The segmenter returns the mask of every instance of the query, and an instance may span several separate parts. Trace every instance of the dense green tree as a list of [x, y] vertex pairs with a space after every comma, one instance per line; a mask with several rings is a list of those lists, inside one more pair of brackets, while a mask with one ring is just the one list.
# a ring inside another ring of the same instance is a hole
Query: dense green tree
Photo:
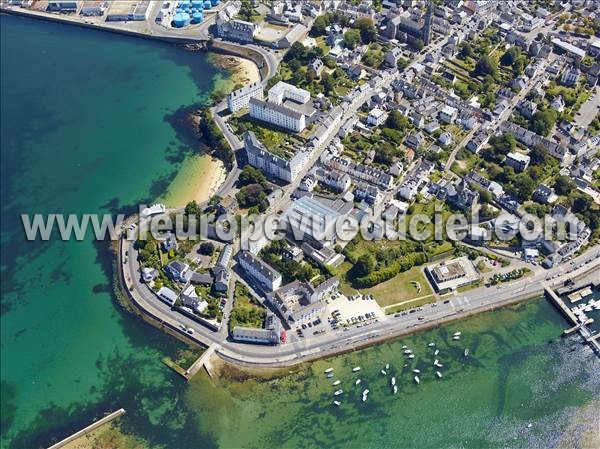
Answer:
[[263, 186], [267, 184], [266, 178], [262, 172], [256, 168], [249, 165], [246, 165], [242, 170], [239, 176], [239, 182], [241, 186], [252, 184], [259, 184]]
[[360, 256], [357, 261], [355, 265], [355, 270], [359, 276], [365, 276], [369, 274], [374, 270], [376, 265], [376, 261], [373, 255], [369, 253], [367, 253]]
[[410, 127], [410, 123], [407, 117], [405, 116], [397, 110], [392, 110], [388, 116], [386, 122], [386, 126], [393, 129], [402, 131], [407, 129]]
[[546, 165], [548, 161], [548, 154], [544, 146], [540, 144], [536, 144], [531, 150], [529, 154], [531, 161], [532, 165]]
[[357, 47], [361, 41], [360, 31], [356, 29], [351, 29], [347, 31], [346, 31], [344, 35], [344, 42], [347, 48], [351, 49], [351, 50]]
[[481, 57], [478, 61], [475, 67], [474, 72], [475, 75], [483, 76], [490, 75], [495, 76], [497, 72], [497, 65], [493, 59], [486, 54]]
[[568, 195], [571, 191], [575, 189], [575, 184], [570, 177], [566, 176], [559, 176], [556, 180], [554, 186], [555, 192], [559, 195]]
[[540, 135], [545, 136], [549, 134], [557, 120], [557, 112], [551, 109], [537, 112], [534, 115], [531, 121], [530, 129], [534, 132]]
[[423, 50], [423, 49], [425, 45], [423, 40], [419, 38], [416, 39], [411, 42], [411, 46], [416, 50], [419, 51]]
[[518, 46], [514, 46], [510, 48], [502, 55], [500, 59], [500, 63], [505, 66], [511, 66], [516, 62], [514, 61], [518, 60], [521, 55], [521, 50]]
[[325, 15], [318, 16], [313, 23], [313, 25], [310, 31], [310, 36], [315, 37], [324, 36], [326, 33], [326, 28], [330, 25], [331, 21], [329, 14], [323, 14]]
[[359, 29], [362, 42], [365, 44], [368, 44], [375, 41], [377, 37], [377, 32], [372, 20], [368, 18], [361, 18], [355, 21], [355, 27]]
[[471, 45], [467, 42], [464, 42], [460, 44], [460, 52], [459, 54], [462, 59], [465, 59], [469, 57], [473, 58], [475, 55], [474, 51]]

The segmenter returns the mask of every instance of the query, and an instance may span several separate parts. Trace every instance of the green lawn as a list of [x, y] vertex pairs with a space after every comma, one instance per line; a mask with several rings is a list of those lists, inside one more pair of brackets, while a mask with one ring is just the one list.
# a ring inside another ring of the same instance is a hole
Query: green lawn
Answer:
[[422, 298], [415, 300], [405, 302], [396, 306], [385, 309], [385, 314], [388, 315], [397, 313], [402, 311], [421, 306], [426, 305], [424, 304], [434, 303], [436, 300], [435, 296], [431, 295], [430, 296]]
[[231, 330], [237, 326], [260, 328], [262, 328], [264, 319], [266, 315], [266, 310], [251, 296], [244, 284], [236, 283], [234, 293], [234, 303], [229, 322], [229, 329]]
[[[369, 289], [362, 290], [363, 293], [373, 295], [379, 305], [383, 307], [401, 303], [423, 297], [426, 302], [431, 302], [435, 301], [431, 287], [421, 271], [421, 267], [414, 267], [411, 269], [397, 275], [393, 278]], [[413, 307], [414, 303], [408, 303], [405, 308]], [[420, 284], [420, 292], [415, 283]]]

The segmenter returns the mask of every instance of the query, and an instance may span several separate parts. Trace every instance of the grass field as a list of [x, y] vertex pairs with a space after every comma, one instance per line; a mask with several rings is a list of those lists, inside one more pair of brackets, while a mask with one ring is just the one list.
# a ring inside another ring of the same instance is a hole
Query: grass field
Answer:
[[[432, 302], [435, 300], [432, 289], [421, 271], [421, 267], [415, 267], [397, 275], [393, 278], [369, 289], [360, 291], [366, 294], [372, 294], [380, 306], [384, 307], [401, 303], [423, 297], [426, 302]], [[406, 308], [414, 307], [414, 303], [409, 303]], [[419, 292], [415, 283], [419, 283], [421, 288]]]

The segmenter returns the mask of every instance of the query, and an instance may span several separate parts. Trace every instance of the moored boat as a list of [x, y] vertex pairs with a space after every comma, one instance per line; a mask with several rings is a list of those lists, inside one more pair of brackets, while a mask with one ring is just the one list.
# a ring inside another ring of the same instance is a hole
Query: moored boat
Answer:
[[327, 368], [324, 372], [327, 374], [333, 372], [334, 369], [331, 367], [329, 368]]
[[354, 372], [357, 372], [361, 370], [361, 367], [359, 366], [355, 367], [351, 370]]
[[355, 385], [359, 385], [361, 383], [361, 379], [360, 378], [356, 380]]
[[386, 374], [387, 376], [387, 372], [385, 370], [381, 370], [381, 374], [385, 376]]
[[436, 371], [436, 374], [438, 378], [442, 378], [442, 375], [440, 371]]
[[340, 401], [333, 401], [333, 403], [334, 405], [339, 407], [341, 403]]
[[341, 389], [339, 389], [334, 392], [334, 396], [337, 396], [342, 394], [343, 392], [343, 390]]
[[334, 381], [332, 385], [335, 386], [339, 385], [341, 382], [340, 380], [335, 380], [337, 381]]
[[418, 384], [420, 383], [420, 381], [419, 377], [415, 375], [414, 377], [414, 381]]

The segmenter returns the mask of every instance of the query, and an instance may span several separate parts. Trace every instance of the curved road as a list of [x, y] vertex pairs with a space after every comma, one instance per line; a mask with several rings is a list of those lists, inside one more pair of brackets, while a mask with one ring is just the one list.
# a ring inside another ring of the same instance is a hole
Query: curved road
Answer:
[[129, 256], [125, 258], [124, 275], [129, 294], [140, 309], [158, 317], [176, 330], [181, 325], [194, 328], [194, 335], [188, 335], [179, 330], [183, 335], [206, 347], [216, 342], [220, 347], [216, 352], [225, 359], [235, 363], [247, 365], [277, 367], [286, 366], [340, 352], [352, 350], [389, 338], [421, 330], [453, 320], [513, 303], [542, 294], [545, 285], [552, 287], [561, 287], [566, 279], [587, 276], [596, 282], [600, 280], [600, 246], [592, 247], [580, 256], [574, 259], [574, 265], [562, 265], [550, 270], [510, 283], [489, 287], [481, 287], [458, 295], [446, 297], [447, 303], [440, 301], [432, 305], [424, 306], [422, 311], [405, 315], [387, 316], [374, 324], [360, 328], [353, 327], [346, 331], [340, 330], [330, 331], [320, 336], [308, 336], [302, 340], [278, 346], [268, 346], [245, 344], [228, 340], [225, 333], [213, 331], [173, 310], [159, 299], [146, 285], [141, 282], [137, 254], [132, 241], [122, 240], [122, 250], [119, 254], [121, 258], [126, 250]]

